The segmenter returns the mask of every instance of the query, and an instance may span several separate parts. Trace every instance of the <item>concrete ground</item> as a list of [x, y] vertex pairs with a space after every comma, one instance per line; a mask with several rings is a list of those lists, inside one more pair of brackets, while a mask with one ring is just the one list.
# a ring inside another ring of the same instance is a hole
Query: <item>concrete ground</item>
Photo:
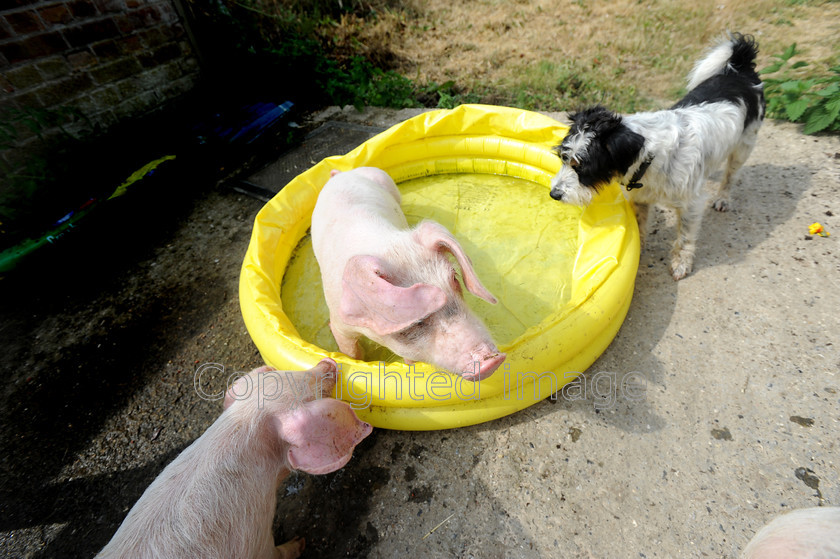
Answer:
[[[294, 473], [281, 488], [276, 525], [278, 543], [297, 535], [307, 538], [305, 557], [735, 557], [759, 527], [778, 514], [800, 507], [840, 504], [838, 433], [840, 422], [840, 252], [840, 138], [804, 136], [796, 126], [769, 121], [734, 190], [734, 211], [706, 213], [693, 274], [678, 283], [671, 280], [665, 261], [674, 235], [672, 215], [657, 211], [641, 260], [632, 305], [617, 338], [583, 377], [581, 399], [562, 394], [506, 418], [469, 428], [434, 432], [374, 431], [343, 470], [320, 477]], [[215, 382], [261, 364], [239, 314], [238, 278], [253, 219], [263, 202], [224, 186], [209, 187], [196, 199], [173, 203], [156, 222], [127, 224], [131, 240], [109, 252], [57, 263], [0, 283], [0, 306], [5, 402], [0, 413], [0, 555], [7, 557], [90, 557], [108, 541], [133, 503], [164, 466], [210, 425], [222, 410], [219, 402], [202, 400], [192, 386], [196, 370], [215, 371]], [[332, 108], [314, 117], [311, 126], [323, 126], [300, 147], [249, 178], [248, 183], [274, 191], [322, 157], [346, 152], [376, 132], [417, 112]], [[614, 378], [617, 385], [631, 373], [644, 380], [643, 398], [630, 399], [620, 390], [606, 390], [596, 379]], [[808, 236], [808, 225], [818, 220], [835, 236]]]

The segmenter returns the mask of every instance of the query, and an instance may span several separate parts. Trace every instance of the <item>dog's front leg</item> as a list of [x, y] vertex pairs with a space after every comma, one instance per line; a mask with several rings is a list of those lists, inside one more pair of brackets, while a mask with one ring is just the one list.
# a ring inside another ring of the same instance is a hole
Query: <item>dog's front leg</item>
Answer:
[[677, 237], [671, 253], [671, 270], [672, 276], [675, 281], [682, 279], [692, 271], [696, 245], [704, 210], [704, 201], [702, 199], [693, 201], [688, 207], [676, 209], [677, 219]]
[[632, 204], [638, 226], [640, 241], [640, 249], [643, 250], [644, 248], [647, 231], [647, 225], [649, 209], [649, 204], [634, 203]]

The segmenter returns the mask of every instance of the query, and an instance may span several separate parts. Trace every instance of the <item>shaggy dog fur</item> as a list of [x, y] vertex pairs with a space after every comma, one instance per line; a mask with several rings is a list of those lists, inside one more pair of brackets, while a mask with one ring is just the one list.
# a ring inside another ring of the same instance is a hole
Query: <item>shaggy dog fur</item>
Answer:
[[677, 281], [692, 271], [696, 243], [706, 203], [703, 187], [708, 176], [725, 164], [725, 172], [718, 196], [712, 205], [716, 210], [725, 211], [731, 206], [730, 189], [735, 175], [751, 153], [764, 116], [763, 85], [755, 70], [757, 46], [752, 37], [732, 34], [715, 46], [695, 66], [688, 78], [688, 94], [670, 109], [622, 116], [598, 105], [571, 115], [572, 127], [562, 143], [555, 148], [564, 163], [552, 181], [551, 198], [576, 205], [588, 205], [598, 190], [617, 180], [627, 189], [627, 197], [633, 202], [643, 241], [649, 204], [659, 204], [674, 210], [677, 217], [677, 236], [671, 255], [671, 273]]

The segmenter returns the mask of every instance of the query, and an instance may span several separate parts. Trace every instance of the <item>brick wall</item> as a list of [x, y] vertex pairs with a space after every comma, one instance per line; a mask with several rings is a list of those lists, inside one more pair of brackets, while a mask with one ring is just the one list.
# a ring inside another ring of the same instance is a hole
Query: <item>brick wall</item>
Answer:
[[75, 106], [94, 122], [107, 127], [125, 118], [140, 115], [190, 90], [198, 78], [198, 65], [173, 0], [0, 0], [0, 114], [4, 107], [49, 108], [59, 106]]

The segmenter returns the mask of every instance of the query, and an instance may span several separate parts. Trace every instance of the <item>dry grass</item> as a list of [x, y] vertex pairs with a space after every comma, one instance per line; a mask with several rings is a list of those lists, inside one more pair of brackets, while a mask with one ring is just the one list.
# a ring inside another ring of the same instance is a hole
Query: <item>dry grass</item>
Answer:
[[376, 18], [352, 19], [334, 29], [338, 43], [363, 45], [366, 53], [383, 53], [401, 73], [421, 83], [454, 81], [461, 90], [478, 93], [482, 100], [542, 109], [567, 109], [583, 103], [604, 102], [624, 111], [668, 105], [680, 95], [687, 72], [706, 47], [727, 30], [753, 34], [760, 43], [759, 69], [769, 64], [770, 57], [796, 41], [802, 56], [819, 73], [840, 62], [840, 1], [811, 0], [592, 0], [561, 1], [555, 0], [403, 0], [381, 5]]

